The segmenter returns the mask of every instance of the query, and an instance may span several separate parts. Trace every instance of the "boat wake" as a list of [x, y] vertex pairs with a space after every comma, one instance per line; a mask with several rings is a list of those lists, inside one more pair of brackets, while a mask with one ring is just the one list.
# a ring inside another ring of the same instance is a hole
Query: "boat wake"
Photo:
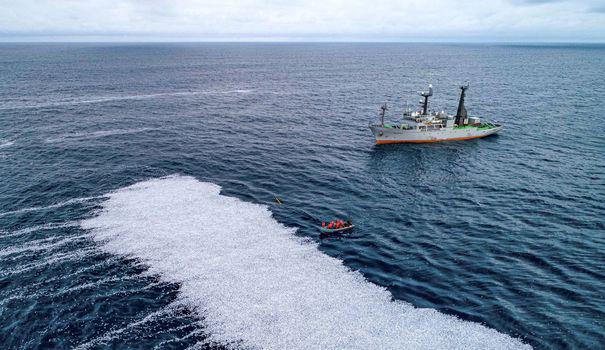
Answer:
[[123, 129], [103, 130], [91, 132], [87, 132], [69, 133], [46, 139], [46, 143], [53, 143], [74, 141], [78, 141], [94, 139], [112, 136], [139, 133], [156, 130], [158, 130], [153, 128], [132, 128], [130, 129]]
[[518, 340], [476, 323], [468, 322], [428, 309], [419, 309], [401, 301], [393, 301], [390, 293], [383, 288], [369, 282], [359, 273], [346, 268], [341, 261], [323, 254], [312, 241], [294, 235], [295, 229], [286, 227], [274, 220], [267, 207], [220, 195], [220, 187], [214, 184], [201, 182], [192, 177], [175, 175], [169, 177], [141, 182], [108, 194], [98, 215], [80, 222], [105, 252], [136, 258], [146, 265], [165, 282], [180, 284], [180, 301], [200, 315], [209, 341], [232, 348], [291, 349], [420, 349], [457, 348], [506, 349], [531, 348]]
[[14, 141], [8, 140], [1, 140], [0, 138], [0, 149], [5, 148], [7, 148], [13, 145], [14, 143]]
[[77, 105], [94, 104], [111, 102], [144, 100], [167, 97], [177, 97], [201, 95], [232, 94], [243, 94], [252, 92], [252, 90], [246, 89], [237, 89], [235, 90], [215, 91], [211, 90], [205, 91], [187, 91], [165, 92], [146, 94], [111, 96], [96, 96], [85, 99], [79, 99], [56, 101], [52, 101], [28, 104], [13, 104], [7, 103], [4, 107], [0, 107], [0, 110], [29, 109], [61, 107]]

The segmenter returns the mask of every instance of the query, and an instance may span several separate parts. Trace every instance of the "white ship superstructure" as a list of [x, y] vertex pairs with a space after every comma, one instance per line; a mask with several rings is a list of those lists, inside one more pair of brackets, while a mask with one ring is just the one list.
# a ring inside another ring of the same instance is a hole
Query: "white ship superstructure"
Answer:
[[461, 92], [457, 113], [455, 116], [449, 115], [442, 111], [430, 113], [428, 109], [428, 98], [433, 95], [433, 88], [430, 84], [427, 92], [421, 92], [421, 110], [417, 112], [406, 111], [403, 115], [403, 121], [400, 125], [385, 124], [384, 119], [387, 108], [386, 104], [381, 107], [381, 123], [369, 126], [376, 139], [376, 144], [401, 143], [416, 143], [446, 141], [465, 140], [484, 137], [495, 133], [502, 129], [501, 125], [489, 122], [482, 122], [480, 118], [474, 117], [468, 117], [464, 103], [465, 93], [469, 85], [460, 86]]

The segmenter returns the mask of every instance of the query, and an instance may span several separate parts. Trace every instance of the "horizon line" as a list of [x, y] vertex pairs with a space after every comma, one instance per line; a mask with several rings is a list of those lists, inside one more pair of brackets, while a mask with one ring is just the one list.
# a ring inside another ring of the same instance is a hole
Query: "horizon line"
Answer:
[[0, 44], [68, 44], [72, 43], [91, 44], [99, 43], [114, 44], [154, 44], [164, 43], [168, 44], [172, 43], [176, 44], [193, 43], [205, 43], [209, 44], [214, 43], [218, 44], [225, 43], [251, 43], [304, 44], [324, 44], [347, 43], [372, 44], [388, 43], [415, 44], [531, 44], [548, 44], [555, 45], [559, 44], [563, 45], [568, 44], [596, 45], [605, 44], [605, 40], [601, 41], [597, 40], [579, 40], [575, 41], [565, 40], [464, 40], [276, 40], [242, 40], [238, 39], [230, 40], [209, 40], [205, 39], [195, 40], [4, 40], [0, 37]]

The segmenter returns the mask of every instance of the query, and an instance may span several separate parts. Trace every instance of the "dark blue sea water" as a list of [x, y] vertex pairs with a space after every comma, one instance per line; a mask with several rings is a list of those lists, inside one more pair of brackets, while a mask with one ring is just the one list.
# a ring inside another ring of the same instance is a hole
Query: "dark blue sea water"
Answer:
[[[243, 323], [242, 344], [278, 344], [279, 334], [266, 333], [257, 343], [247, 343], [245, 337], [259, 335], [245, 329], [247, 319], [222, 304], [222, 295], [241, 290], [227, 286], [246, 264], [261, 262], [248, 281], [263, 267], [263, 259], [236, 252], [243, 248], [236, 238], [220, 246], [242, 265], [223, 260], [219, 277], [205, 266], [215, 266], [208, 256], [169, 275], [161, 264], [169, 252], [193, 257], [206, 242], [194, 232], [210, 229], [217, 237], [231, 237], [230, 219], [218, 223], [196, 217], [213, 211], [241, 213], [251, 225], [246, 240], [258, 230], [276, 255], [270, 259], [304, 265], [297, 273], [301, 286], [323, 286], [328, 272], [305, 268], [320, 255], [293, 257], [269, 236], [278, 231], [259, 209], [222, 199], [195, 199], [213, 183], [222, 186], [222, 195], [268, 206], [275, 220], [317, 243], [320, 254], [337, 258], [372, 284], [386, 288], [395, 299], [482, 325], [539, 349], [598, 349], [605, 343], [605, 101], [605, 45], [288, 44], [4, 44], [0, 48], [0, 341], [5, 349], [67, 348], [214, 348], [213, 336], [235, 323]], [[397, 120], [406, 102], [417, 103], [416, 91], [435, 85], [434, 109], [455, 112], [459, 83], [470, 82], [466, 105], [470, 114], [498, 120], [506, 126], [500, 135], [480, 140], [434, 144], [375, 146], [368, 126], [383, 101], [391, 102], [391, 120]], [[351, 216], [357, 225], [354, 233], [320, 240], [316, 227], [322, 219]], [[301, 313], [299, 325], [288, 330], [289, 337], [307, 345], [304, 327], [329, 317], [344, 325], [350, 321], [327, 310], [319, 315]], [[253, 290], [236, 305], [251, 310], [273, 296]], [[279, 283], [289, 276], [275, 277], [276, 294], [290, 295], [283, 308], [306, 296]], [[162, 191], [118, 189], [164, 176]], [[108, 243], [81, 221], [98, 218], [112, 235]], [[191, 246], [178, 240], [157, 242], [158, 232], [169, 235], [191, 230]], [[384, 320], [378, 310], [365, 310], [363, 314], [380, 326]], [[282, 310], [278, 307], [265, 326], [281, 325]], [[422, 327], [440, 329], [440, 321], [429, 317]], [[188, 284], [213, 280], [211, 287], [187, 288]], [[473, 333], [453, 333], [452, 338], [472, 338]], [[354, 293], [350, 284], [340, 286], [344, 293]], [[166, 208], [168, 216], [153, 224]], [[275, 196], [282, 198], [284, 205], [274, 205]], [[108, 199], [117, 189], [120, 198]], [[341, 336], [331, 331], [325, 338]], [[402, 325], [411, 332], [415, 325]]]

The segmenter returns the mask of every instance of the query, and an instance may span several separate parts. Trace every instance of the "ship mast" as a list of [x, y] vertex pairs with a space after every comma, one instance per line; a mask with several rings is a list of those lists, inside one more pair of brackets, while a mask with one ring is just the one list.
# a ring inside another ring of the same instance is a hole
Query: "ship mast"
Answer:
[[465, 106], [464, 107], [465, 92], [468, 88], [469, 84], [460, 86], [461, 92], [459, 103], [456, 116], [455, 117], [455, 124], [460, 125], [464, 125], [465, 121], [467, 118], [467, 112]]
[[429, 92], [420, 92], [420, 95], [424, 98], [420, 102], [422, 109], [422, 115], [427, 115], [428, 113], [428, 98], [433, 95], [433, 91], [432, 84], [429, 84], [428, 91]]
[[380, 113], [381, 119], [381, 126], [384, 127], [384, 120], [385, 114], [388, 108], [387, 107], [387, 103], [385, 103], [380, 107], [381, 111]]

